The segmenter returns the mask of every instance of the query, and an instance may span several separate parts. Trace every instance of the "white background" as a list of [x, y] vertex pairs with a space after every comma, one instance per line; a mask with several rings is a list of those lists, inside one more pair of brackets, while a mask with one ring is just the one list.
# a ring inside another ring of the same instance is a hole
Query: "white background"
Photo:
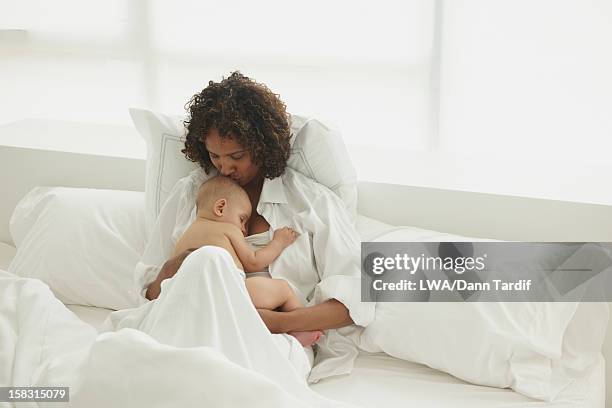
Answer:
[[[192, 94], [236, 69], [266, 84], [283, 98], [290, 112], [321, 117], [341, 128], [361, 179], [394, 183], [611, 204], [612, 192], [607, 181], [611, 176], [612, 119], [612, 0], [453, 0], [310, 1], [306, 2], [259, 1], [247, 2], [112, 0], [106, 1], [42, 0], [0, 1], [0, 129], [14, 129], [13, 122], [30, 118], [129, 126], [128, 106], [139, 106], [179, 114]], [[141, 144], [126, 141], [124, 149], [140, 149]]]

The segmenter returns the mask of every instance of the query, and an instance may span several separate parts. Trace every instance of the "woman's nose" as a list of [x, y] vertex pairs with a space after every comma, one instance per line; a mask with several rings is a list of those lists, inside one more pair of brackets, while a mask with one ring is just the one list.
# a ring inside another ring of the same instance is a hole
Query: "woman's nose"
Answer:
[[228, 176], [232, 174], [234, 169], [233, 170], [233, 166], [230, 166], [229, 163], [225, 162], [220, 162], [219, 165], [218, 170], [220, 174], [224, 176]]

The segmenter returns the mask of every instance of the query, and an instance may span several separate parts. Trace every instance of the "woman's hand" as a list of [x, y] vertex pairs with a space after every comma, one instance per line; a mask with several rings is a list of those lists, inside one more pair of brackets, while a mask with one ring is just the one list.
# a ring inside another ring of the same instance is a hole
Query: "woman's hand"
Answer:
[[261, 309], [257, 309], [260, 316], [271, 333], [285, 333], [295, 331], [326, 330], [338, 328], [350, 325], [354, 323], [346, 307], [342, 303], [333, 298], [313, 306], [300, 308], [287, 312], [279, 312]]
[[145, 295], [147, 299], [151, 300], [156, 299], [159, 295], [161, 291], [161, 283], [163, 280], [171, 278], [177, 273], [185, 258], [192, 252], [198, 248], [190, 248], [171, 258], [165, 262], [160, 271], [157, 277], [148, 287]]

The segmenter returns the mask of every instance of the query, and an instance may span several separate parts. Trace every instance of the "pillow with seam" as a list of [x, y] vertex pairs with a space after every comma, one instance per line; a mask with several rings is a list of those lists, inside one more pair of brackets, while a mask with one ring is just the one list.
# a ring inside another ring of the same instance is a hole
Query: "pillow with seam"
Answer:
[[[177, 115], [168, 115], [143, 109], [130, 108], [129, 112], [135, 126], [147, 144], [147, 161], [145, 183], [145, 197], [147, 232], [149, 237], [160, 210], [177, 181], [199, 167], [196, 163], [188, 161], [181, 152], [183, 147], [185, 131], [183, 123], [184, 117]], [[288, 161], [288, 166], [328, 187], [340, 197], [354, 220], [356, 216], [357, 202], [357, 181], [356, 174], [340, 133], [328, 127], [316, 119], [291, 115], [291, 155]]]

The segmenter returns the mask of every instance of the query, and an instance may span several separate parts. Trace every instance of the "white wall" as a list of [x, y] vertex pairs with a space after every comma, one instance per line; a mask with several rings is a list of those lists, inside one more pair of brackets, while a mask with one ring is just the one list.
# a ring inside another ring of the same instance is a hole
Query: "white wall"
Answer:
[[544, 0], [451, 0], [311, 1], [306, 4], [276, 0], [223, 2], [184, 0], [174, 2], [139, 0], [84, 1], [0, 0], [0, 124], [31, 117], [109, 124], [129, 125], [128, 106], [144, 107], [180, 114], [186, 101], [210, 81], [239, 68], [281, 95], [290, 112], [318, 116], [339, 126], [351, 150], [370, 153], [356, 157], [357, 170], [363, 178], [410, 185], [611, 204], [602, 192], [604, 180], [612, 171], [609, 153], [612, 149], [612, 75], [612, 1]]

